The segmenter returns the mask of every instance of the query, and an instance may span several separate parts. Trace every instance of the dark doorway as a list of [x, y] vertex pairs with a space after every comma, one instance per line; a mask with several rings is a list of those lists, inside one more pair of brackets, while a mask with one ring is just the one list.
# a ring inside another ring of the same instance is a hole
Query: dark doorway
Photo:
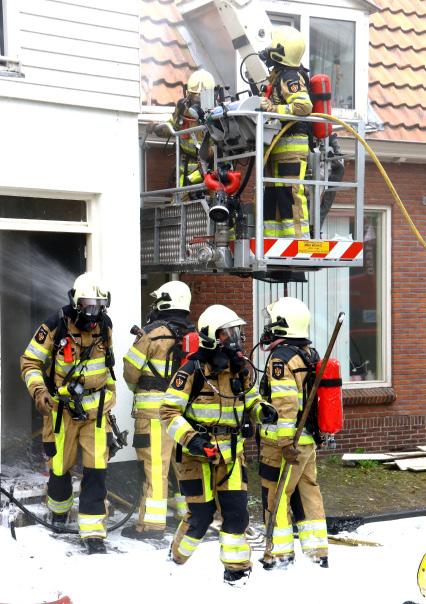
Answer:
[[86, 270], [85, 249], [86, 236], [81, 234], [2, 231], [0, 235], [0, 327], [1, 359], [0, 367], [1, 375], [1, 463], [9, 466], [20, 465], [27, 460], [42, 424], [41, 417], [36, 413], [20, 374], [19, 358], [25, 349], [37, 327], [62, 306], [68, 302], [67, 293], [72, 287], [75, 277]]

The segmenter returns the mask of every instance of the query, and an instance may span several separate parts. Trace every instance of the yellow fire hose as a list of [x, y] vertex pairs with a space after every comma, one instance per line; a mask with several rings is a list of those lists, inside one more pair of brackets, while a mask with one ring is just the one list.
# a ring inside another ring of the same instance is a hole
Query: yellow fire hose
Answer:
[[[383, 178], [397, 204], [408, 224], [411, 230], [421, 245], [426, 249], [426, 242], [416, 227], [403, 203], [383, 166], [374, 151], [362, 137], [348, 124], [342, 120], [334, 116], [321, 113], [314, 113], [310, 116], [323, 118], [340, 125], [360, 142], [372, 159]], [[264, 165], [265, 165], [273, 149], [278, 141], [285, 133], [289, 128], [297, 122], [292, 121], [285, 124], [278, 134], [274, 138], [271, 144], [266, 151], [264, 155]]]

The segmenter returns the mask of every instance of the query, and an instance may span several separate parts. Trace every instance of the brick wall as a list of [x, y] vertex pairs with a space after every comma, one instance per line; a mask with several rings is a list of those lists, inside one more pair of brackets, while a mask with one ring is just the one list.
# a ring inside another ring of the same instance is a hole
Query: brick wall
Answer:
[[[412, 447], [418, 444], [426, 444], [426, 323], [426, 251], [416, 240], [374, 165], [368, 162], [366, 169], [365, 203], [385, 205], [392, 207], [392, 335], [392, 396], [381, 399], [371, 388], [357, 399], [345, 395], [345, 429], [336, 437], [337, 451], [352, 451], [359, 447], [374, 451]], [[252, 318], [252, 280], [219, 275], [199, 276], [186, 275], [182, 277], [193, 290], [192, 314], [195, 320], [206, 306], [216, 303], [228, 305], [250, 322]], [[426, 192], [426, 171], [423, 165], [396, 163], [386, 163], [385, 168], [419, 231], [426, 237], [426, 207], [421, 203]], [[150, 188], [165, 186], [164, 178], [169, 176], [173, 163], [173, 157], [156, 148], [149, 156]], [[351, 180], [351, 166], [347, 162], [345, 179]], [[247, 443], [248, 454], [253, 455], [255, 451], [254, 443]], [[250, 323], [246, 330], [249, 343], [252, 336]]]

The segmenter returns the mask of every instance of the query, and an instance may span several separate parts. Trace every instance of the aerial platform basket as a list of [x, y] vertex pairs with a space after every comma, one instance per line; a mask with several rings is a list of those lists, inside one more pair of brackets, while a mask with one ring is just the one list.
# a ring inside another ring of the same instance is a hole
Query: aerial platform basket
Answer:
[[[219, 131], [232, 132], [230, 143], [215, 136], [215, 169], [223, 163], [231, 163], [244, 158], [255, 157], [255, 203], [242, 203], [242, 227], [231, 234], [226, 223], [213, 222], [209, 217], [211, 201], [204, 184], [180, 187], [178, 180], [173, 188], [142, 192], [141, 225], [141, 263], [143, 272], [231, 273], [256, 276], [279, 271], [310, 271], [322, 268], [353, 267], [363, 266], [363, 230], [364, 150], [360, 143], [356, 143], [355, 160], [355, 178], [353, 182], [338, 182], [329, 179], [327, 141], [320, 152], [310, 153], [310, 178], [303, 180], [292, 178], [269, 178], [264, 175], [265, 132], [268, 145], [271, 137], [271, 129], [277, 132], [281, 126], [280, 115], [248, 110], [234, 109], [213, 114], [210, 119], [220, 121]], [[311, 239], [263, 238], [263, 191], [265, 183], [305, 184], [310, 193]], [[349, 211], [353, 219], [353, 231], [348, 235], [323, 239], [321, 231], [321, 197], [326, 191], [353, 190], [355, 199]], [[179, 137], [190, 131], [208, 129], [206, 125], [185, 131], [173, 132], [175, 139], [177, 169], [179, 165]], [[246, 150], [242, 152], [242, 145], [237, 141], [239, 120]], [[351, 123], [363, 137], [363, 122], [354, 119]], [[296, 119], [306, 121], [325, 121], [313, 117]], [[226, 131], [226, 119], [232, 120], [231, 127]]]

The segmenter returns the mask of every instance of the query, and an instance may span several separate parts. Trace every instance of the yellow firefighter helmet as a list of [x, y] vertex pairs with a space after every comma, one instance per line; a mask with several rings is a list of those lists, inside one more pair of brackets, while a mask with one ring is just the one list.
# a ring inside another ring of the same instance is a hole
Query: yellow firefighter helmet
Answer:
[[220, 330], [228, 330], [228, 336], [238, 338], [240, 335], [240, 326], [245, 325], [245, 321], [237, 315], [234, 311], [223, 305], [211, 305], [200, 316], [198, 322], [198, 329], [200, 336], [200, 346], [209, 349], [215, 349], [218, 343], [217, 338], [217, 332]]
[[275, 335], [290, 338], [308, 338], [309, 334], [310, 312], [306, 304], [297, 298], [289, 297], [282, 297], [277, 300], [266, 307], [266, 314], [269, 316], [272, 323], [277, 323], [283, 319], [288, 326], [280, 325], [273, 326], [271, 330]]
[[190, 289], [186, 283], [176, 280], [166, 283], [150, 294], [155, 300], [154, 304], [158, 310], [179, 310], [190, 311], [191, 293]]
[[418, 586], [423, 597], [426, 597], [426, 554], [424, 554], [420, 563], [418, 570], [417, 576], [417, 580]]
[[204, 69], [199, 69], [191, 74], [188, 80], [187, 84], [187, 88], [188, 92], [195, 94], [200, 94], [202, 90], [213, 90], [215, 87], [215, 82], [214, 78], [211, 73]]
[[297, 67], [300, 65], [302, 57], [305, 51], [305, 41], [301, 33], [296, 28], [289, 26], [283, 26], [273, 29], [271, 35], [272, 41], [270, 51], [270, 58], [274, 61], [283, 65], [293, 67]]

